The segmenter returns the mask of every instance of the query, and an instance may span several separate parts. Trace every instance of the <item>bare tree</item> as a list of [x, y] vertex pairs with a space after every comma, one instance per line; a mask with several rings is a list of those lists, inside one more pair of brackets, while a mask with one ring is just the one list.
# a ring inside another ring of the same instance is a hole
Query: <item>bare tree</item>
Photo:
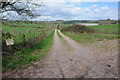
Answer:
[[33, 13], [35, 10], [37, 8], [44, 5], [43, 4], [42, 2], [36, 3], [32, 1], [23, 1], [25, 2], [21, 1], [17, 1], [13, 0], [15, 1], [11, 0], [7, 0], [5, 1], [1, 1], [0, 4], [1, 8], [2, 7], [0, 11], [0, 13], [8, 12], [13, 11], [17, 13], [18, 15], [25, 19], [28, 17], [31, 18], [33, 18], [37, 16], [41, 16], [39, 15], [37, 15]]

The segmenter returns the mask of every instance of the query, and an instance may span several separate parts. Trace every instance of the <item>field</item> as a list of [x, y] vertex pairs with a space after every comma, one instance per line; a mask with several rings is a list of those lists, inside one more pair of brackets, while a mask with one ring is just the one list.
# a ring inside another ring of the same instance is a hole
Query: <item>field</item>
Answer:
[[91, 26], [87, 26], [87, 27], [95, 30], [95, 32], [93, 33], [86, 33], [88, 32], [84, 33], [80, 33], [76, 34], [72, 32], [69, 31], [69, 28], [68, 31], [64, 32], [66, 31], [63, 31], [64, 34], [70, 37], [76, 41], [81, 43], [84, 44], [96, 42], [101, 41], [107, 40], [111, 40], [119, 38], [118, 33], [118, 25], [116, 24], [113, 24], [109, 25], [103, 25]]
[[35, 23], [32, 22], [27, 22], [23, 21], [25, 22], [20, 21], [18, 22], [8, 21], [3, 23], [9, 25], [15, 26], [13, 25], [17, 26], [21, 26], [32, 27], [43, 27], [47, 24], [44, 22], [41, 23], [43, 24], [39, 23], [35, 22], [37, 23], [33, 22]]
[[109, 34], [118, 34], [118, 24], [112, 24], [110, 25], [102, 25], [92, 26], [88, 26], [89, 28], [93, 28], [97, 30], [99, 32]]
[[[3, 25], [4, 27], [3, 28], [4, 33], [6, 33], [9, 32], [14, 35], [14, 39], [15, 39], [15, 44], [20, 44], [20, 43], [23, 43], [21, 42], [22, 41], [22, 36], [23, 34], [26, 35], [27, 39], [29, 39], [32, 38], [34, 36], [35, 37], [39, 36], [41, 34], [41, 32], [37, 32], [42, 29], [32, 28], [31, 27], [29, 28], [29, 27], [12, 27], [13, 26]], [[15, 34], [15, 35], [14, 34]]]
[[[33, 42], [33, 39], [37, 44], [38, 41], [42, 40], [43, 37], [43, 40], [45, 36], [49, 33], [49, 29], [50, 27], [46, 29], [43, 29], [46, 27], [42, 28], [38, 28], [36, 27], [34, 28], [35, 25], [39, 26], [38, 25], [40, 24], [30, 24], [30, 23], [26, 25], [30, 25], [34, 27], [25, 26], [24, 24], [25, 27], [19, 27], [19, 26], [21, 23], [22, 22], [18, 23], [13, 22], [9, 23], [13, 25], [13, 26], [5, 24], [1, 25], [4, 26], [2, 30], [3, 30], [3, 34], [10, 33], [13, 39], [14, 39], [15, 45], [21, 45], [22, 43], [25, 44], [31, 44], [32, 47], [32, 44], [34, 45], [35, 43], [31, 43], [32, 42]], [[40, 39], [37, 37], [42, 37]], [[16, 28], [14, 25], [17, 25]], [[4, 39], [4, 36], [3, 37]], [[4, 43], [4, 40], [3, 41]]]

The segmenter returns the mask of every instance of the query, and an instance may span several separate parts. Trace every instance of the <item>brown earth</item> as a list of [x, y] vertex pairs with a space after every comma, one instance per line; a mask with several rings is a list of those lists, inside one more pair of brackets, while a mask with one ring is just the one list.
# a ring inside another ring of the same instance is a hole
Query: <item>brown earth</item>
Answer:
[[[57, 34], [57, 30], [55, 30], [54, 38], [54, 42], [52, 47], [50, 51], [46, 57], [45, 57], [41, 60], [35, 63], [34, 62], [34, 66], [32, 66], [26, 69], [14, 71], [15, 72], [8, 72], [4, 74], [3, 73], [3, 78], [117, 78], [118, 76], [118, 60], [117, 56], [118, 56], [117, 48], [110, 51], [107, 49], [101, 50], [103, 49], [99, 47], [95, 47], [96, 45], [96, 44], [89, 46], [90, 47], [84, 46], [76, 42], [68, 37], [64, 35], [58, 30], [60, 34], [61, 36], [62, 34], [63, 39], [60, 39]], [[104, 43], [100, 43], [98, 44], [102, 44]], [[115, 44], [117, 43], [112, 43]], [[112, 44], [111, 45], [112, 47]]]

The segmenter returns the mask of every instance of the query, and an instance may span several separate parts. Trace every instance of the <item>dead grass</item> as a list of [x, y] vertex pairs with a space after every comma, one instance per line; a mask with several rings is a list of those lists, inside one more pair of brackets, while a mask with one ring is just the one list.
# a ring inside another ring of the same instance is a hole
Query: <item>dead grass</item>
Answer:
[[62, 29], [62, 31], [68, 32], [81, 33], [94, 33], [95, 31], [95, 30], [86, 26], [82, 25], [73, 25]]

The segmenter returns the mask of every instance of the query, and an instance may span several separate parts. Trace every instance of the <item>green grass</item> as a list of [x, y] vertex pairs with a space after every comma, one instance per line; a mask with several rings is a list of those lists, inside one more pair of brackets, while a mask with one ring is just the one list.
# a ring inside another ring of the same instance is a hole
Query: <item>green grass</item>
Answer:
[[62, 38], [62, 37], [58, 31], [57, 29], [57, 34], [60, 39]]
[[3, 25], [2, 30], [5, 34], [6, 33], [9, 32], [13, 34], [15, 36], [13, 37], [15, 41], [15, 44], [21, 44], [22, 42], [22, 35], [24, 34], [26, 37], [26, 39], [31, 39], [35, 37], [37, 37], [41, 35], [41, 32], [37, 30], [41, 30], [42, 29], [28, 27], [14, 27], [3, 24], [2, 27]]
[[24, 26], [28, 27], [26, 26], [30, 27], [28, 26], [39, 27], [43, 27], [47, 24], [40, 24], [32, 23], [28, 22], [30, 23], [20, 22], [8, 22], [10, 23], [5, 22], [8, 24], [19, 25], [17, 26], [21, 25], [19, 26]]
[[45, 25], [37, 24], [28, 24], [24, 23], [22, 24], [17, 24], [19, 25], [28, 26], [32, 26], [41, 27], [42, 26], [43, 27]]
[[61, 23], [69, 24], [82, 23], [97, 23], [99, 21], [93, 21], [95, 20], [90, 21], [84, 20], [77, 20], [75, 21], [64, 21]]
[[109, 34], [108, 36], [108, 34], [94, 33], [82, 33], [76, 34], [65, 32], [63, 32], [64, 34], [70, 37], [74, 40], [76, 41], [84, 44], [91, 43], [99, 41], [108, 40], [116, 39], [118, 36], [117, 35]]
[[92, 43], [105, 40], [111, 40], [120, 38], [120, 36], [118, 36], [117, 32], [118, 34], [118, 24], [112, 24], [110, 25], [99, 25], [93, 26], [89, 26], [87, 27], [92, 28], [96, 30], [95, 33], [82, 33], [74, 34], [76, 33], [65, 32], [63, 31], [64, 34], [70, 37], [74, 40], [81, 43], [85, 44], [90, 43]]
[[46, 55], [47, 52], [49, 51], [53, 41], [54, 30], [47, 38], [36, 45], [34, 47], [30, 48], [25, 48], [22, 50], [16, 53], [15, 55], [11, 56], [5, 56], [2, 58], [3, 64], [3, 70], [5, 71], [7, 69], [14, 69], [21, 68], [25, 67], [25, 65], [29, 64], [35, 61], [39, 60]]
[[30, 29], [35, 30], [40, 30], [38, 28], [26, 27], [16, 27], [10, 26], [3, 24], [2, 23], [2, 28], [3, 32], [12, 32], [12, 30], [15, 30], [19, 32], [25, 32], [25, 31]]
[[71, 26], [71, 24], [60, 24], [60, 27], [66, 27]]
[[98, 25], [92, 26], [88, 26], [89, 28], [93, 28], [97, 30], [99, 32], [110, 34], [117, 34], [118, 32], [118, 24], [113, 24], [109, 25]]

